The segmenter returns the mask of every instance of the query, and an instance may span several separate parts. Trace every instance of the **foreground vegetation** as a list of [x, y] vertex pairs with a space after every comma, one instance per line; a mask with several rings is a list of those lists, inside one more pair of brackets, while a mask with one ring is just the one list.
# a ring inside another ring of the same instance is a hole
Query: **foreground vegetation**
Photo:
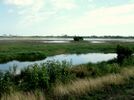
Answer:
[[108, 99], [115, 100], [119, 100], [117, 99], [123, 100], [125, 97], [125, 100], [129, 100], [133, 98], [134, 88], [134, 57], [129, 57], [131, 58], [124, 59], [122, 65], [118, 64], [116, 59], [111, 60], [107, 62], [102, 62], [95, 64], [90, 63], [83, 65], [73, 66], [69, 63], [65, 61], [61, 63], [57, 61], [49, 61], [43, 64], [39, 65], [33, 65], [29, 66], [26, 68], [22, 69], [20, 73], [16, 75], [17, 71], [17, 70], [15, 66], [9, 70], [5, 72], [1, 72], [0, 75], [0, 96], [2, 100], [24, 100], [24, 98], [28, 100], [41, 100], [48, 99], [65, 100], [77, 100], [81, 99], [90, 100], [88, 99], [95, 100], [102, 99], [110, 100]]
[[92, 53], [90, 52], [96, 53], [94, 52], [111, 53], [116, 52], [116, 50], [115, 49], [118, 44], [123, 45], [129, 47], [131, 47], [134, 53], [134, 47], [133, 43], [125, 43], [121, 42], [121, 43], [114, 41], [116, 42], [110, 42], [95, 44], [89, 42], [83, 41], [78, 42], [64, 43], [60, 44], [56, 43], [50, 44], [43, 43], [43, 41], [39, 41], [18, 40], [11, 40], [13, 41], [8, 40], [4, 41], [5, 40], [1, 40], [0, 43], [0, 63], [2, 63], [13, 60], [17, 60], [22, 61], [27, 60], [25, 61], [37, 60], [44, 59], [45, 57], [59, 54], [76, 53], [78, 54], [83, 53]]

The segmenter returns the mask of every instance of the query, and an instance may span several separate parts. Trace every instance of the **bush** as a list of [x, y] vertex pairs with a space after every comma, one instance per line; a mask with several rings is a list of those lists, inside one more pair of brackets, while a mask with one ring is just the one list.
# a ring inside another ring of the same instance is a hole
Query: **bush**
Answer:
[[44, 90], [45, 89], [49, 89], [54, 83], [58, 82], [62, 82], [64, 83], [71, 79], [71, 75], [68, 70], [68, 69], [70, 65], [69, 63], [63, 62], [61, 63], [57, 61], [58, 62], [54, 61], [49, 61], [40, 65], [34, 64], [36, 65], [32, 65], [28, 67], [21, 71], [20, 78], [21, 81], [20, 88], [21, 89], [25, 91], [30, 91], [38, 89]]
[[61, 63], [57, 61], [56, 62], [54, 61], [55, 62], [51, 61], [47, 61], [49, 62], [45, 63], [46, 65], [48, 74], [50, 79], [49, 83], [52, 83], [59, 82], [59, 81], [64, 83], [70, 80], [71, 76], [71, 73], [69, 71], [70, 66], [71, 68], [71, 64], [66, 62], [67, 61], [64, 61]]
[[4, 73], [1, 73], [0, 80], [0, 96], [3, 96], [1, 95], [6, 93], [7, 94], [11, 93], [14, 89], [13, 90], [14, 85], [13, 87], [12, 75], [8, 72]]
[[124, 59], [131, 57], [133, 52], [132, 51], [130, 48], [126, 47], [125, 47], [118, 45], [116, 49], [117, 57], [117, 62], [121, 64], [122, 64]]
[[83, 37], [79, 37], [77, 36], [73, 38], [75, 42], [76, 41], [82, 41], [83, 39]]

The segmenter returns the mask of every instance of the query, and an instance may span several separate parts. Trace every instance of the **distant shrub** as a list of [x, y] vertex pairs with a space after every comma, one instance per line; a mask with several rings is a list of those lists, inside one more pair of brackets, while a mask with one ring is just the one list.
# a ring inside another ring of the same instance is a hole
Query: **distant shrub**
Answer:
[[76, 36], [72, 39], [74, 39], [74, 41], [82, 41], [83, 39], [83, 37]]

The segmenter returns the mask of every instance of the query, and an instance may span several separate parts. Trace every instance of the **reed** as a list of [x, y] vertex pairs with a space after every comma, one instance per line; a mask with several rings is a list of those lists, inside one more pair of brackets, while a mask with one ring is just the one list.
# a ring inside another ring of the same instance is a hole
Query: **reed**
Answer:
[[123, 68], [120, 72], [119, 74], [111, 74], [96, 78], [92, 79], [92, 78], [83, 79], [79, 79], [68, 84], [60, 84], [60, 85], [58, 84], [54, 89], [54, 94], [57, 96], [72, 95], [80, 95], [84, 94], [88, 92], [90, 92], [94, 90], [98, 90], [105, 87], [109, 85], [119, 85], [125, 83], [125, 80], [131, 77], [134, 77], [134, 68]]
[[16, 92], [18, 93], [14, 93], [10, 95], [2, 95], [4, 96], [0, 99], [3, 100], [46, 100], [45, 95], [41, 92], [37, 94], [33, 93], [28, 92], [30, 93], [26, 93]]

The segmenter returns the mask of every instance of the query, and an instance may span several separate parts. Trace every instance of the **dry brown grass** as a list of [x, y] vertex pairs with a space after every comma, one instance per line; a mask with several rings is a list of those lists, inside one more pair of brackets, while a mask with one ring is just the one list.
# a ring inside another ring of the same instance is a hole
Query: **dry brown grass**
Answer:
[[76, 81], [74, 81], [70, 83], [65, 85], [63, 84], [58, 84], [54, 89], [54, 94], [57, 96], [72, 95], [70, 94], [75, 95], [79, 95], [84, 94], [88, 92], [90, 92], [94, 90], [100, 89], [106, 86], [113, 84], [117, 85], [120, 84], [124, 83], [126, 79], [131, 78], [129, 77], [134, 77], [134, 68], [132, 67], [128, 68], [123, 68], [119, 74], [111, 74], [104, 76], [93, 79], [89, 78], [85, 79], [80, 79]]
[[82, 77], [86, 76], [90, 74], [90, 72], [87, 67], [80, 65], [75, 67], [74, 67], [69, 70], [71, 73], [75, 73], [77, 77]]
[[14, 93], [10, 95], [5, 95], [0, 99], [3, 100], [46, 100], [45, 97], [43, 93], [38, 93], [40, 94], [36, 95], [33, 93]]

